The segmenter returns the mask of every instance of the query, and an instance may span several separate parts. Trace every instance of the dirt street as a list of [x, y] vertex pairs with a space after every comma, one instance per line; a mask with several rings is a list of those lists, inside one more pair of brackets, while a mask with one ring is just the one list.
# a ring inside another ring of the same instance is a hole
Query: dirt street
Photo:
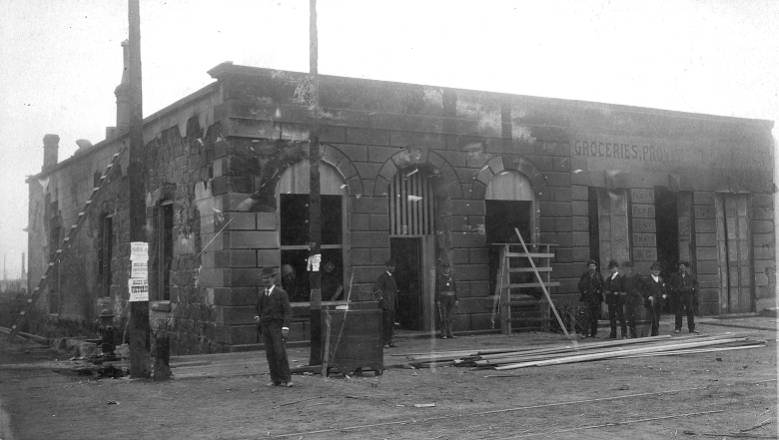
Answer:
[[[267, 438], [340, 439], [578, 439], [777, 438], [776, 330], [776, 318], [754, 318], [727, 320], [703, 319], [699, 326], [703, 333], [746, 332], [767, 338], [767, 347], [687, 355], [632, 358], [502, 371], [449, 367], [429, 369], [391, 368], [380, 376], [323, 379], [320, 375], [295, 375], [293, 388], [266, 387], [267, 369], [262, 352], [174, 357], [171, 361], [175, 378], [163, 383], [126, 379], [93, 379], [83, 376], [59, 374], [53, 371], [68, 363], [55, 360], [60, 354], [32, 346], [9, 345], [7, 336], [0, 337], [0, 440], [70, 439], [263, 439]], [[400, 346], [386, 351], [385, 364], [402, 364], [405, 358], [396, 354], [443, 350], [505, 347], [565, 341], [560, 334], [521, 333], [510, 336], [494, 335], [465, 336], [452, 340], [420, 339], [400, 340]], [[293, 365], [307, 362], [308, 349], [290, 349], [290, 358]], [[665, 317], [660, 333], [669, 333], [669, 317]]]

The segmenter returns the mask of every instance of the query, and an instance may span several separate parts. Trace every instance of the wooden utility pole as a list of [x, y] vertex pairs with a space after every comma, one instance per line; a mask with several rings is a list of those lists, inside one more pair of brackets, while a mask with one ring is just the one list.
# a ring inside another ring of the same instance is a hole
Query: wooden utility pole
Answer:
[[[140, 19], [139, 0], [128, 0], [129, 21], [128, 70], [130, 111], [129, 110], [129, 150], [128, 183], [130, 242], [147, 242], [144, 228], [146, 220], [144, 169], [142, 103], [142, 86], [140, 40]], [[130, 301], [129, 332], [130, 364], [130, 377], [145, 378], [150, 377], [150, 350], [149, 305], [147, 301]]]
[[317, 365], [322, 364], [321, 329], [321, 274], [319, 264], [321, 260], [321, 205], [319, 164], [320, 166], [319, 125], [319, 89], [318, 66], [318, 46], [316, 0], [310, 0], [310, 25], [309, 29], [310, 45], [310, 93], [312, 116], [309, 138], [310, 185], [309, 204], [309, 239], [310, 243], [309, 260], [310, 310], [310, 356], [309, 365]]

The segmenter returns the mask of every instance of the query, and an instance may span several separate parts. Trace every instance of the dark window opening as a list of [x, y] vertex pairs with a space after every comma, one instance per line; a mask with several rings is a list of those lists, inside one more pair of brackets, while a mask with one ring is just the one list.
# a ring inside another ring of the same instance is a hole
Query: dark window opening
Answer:
[[48, 301], [49, 311], [50, 314], [59, 314], [61, 311], [60, 306], [61, 306], [60, 302], [59, 291], [53, 287], [49, 289]]
[[524, 201], [486, 200], [485, 204], [486, 208], [485, 227], [486, 237], [488, 243], [494, 243], [519, 242], [515, 232], [514, 228], [518, 228], [525, 242], [532, 243], [531, 227], [532, 207], [532, 202]]
[[676, 269], [679, 259], [679, 234], [678, 227], [677, 194], [664, 187], [655, 187], [655, 214], [657, 253], [658, 260], [662, 266], [662, 275], [667, 279]]
[[[531, 233], [532, 201], [485, 200], [485, 230], [487, 243], [490, 244], [488, 253], [490, 274], [489, 278], [490, 282], [489, 288], [491, 293], [495, 293], [498, 272], [500, 265], [501, 247], [491, 245], [495, 243], [519, 243], [519, 239], [516, 234], [514, 228], [518, 229], [527, 246], [534, 240]], [[511, 276], [512, 282], [531, 282], [532, 274], [526, 273], [516, 273]]]
[[[309, 194], [280, 194], [280, 230], [282, 287], [287, 291], [291, 302], [305, 302], [310, 300], [309, 273], [307, 269], [309, 234]], [[343, 282], [342, 231], [342, 197], [335, 195], [321, 195], [322, 259], [320, 264], [322, 297], [323, 302], [338, 299], [345, 300], [347, 287]]]
[[[309, 210], [309, 196], [305, 194], [281, 194], [280, 199], [281, 231], [281, 246], [298, 245], [306, 245], [309, 241], [309, 228], [308, 224]], [[333, 195], [321, 195], [322, 245], [338, 244], [342, 242], [341, 206], [342, 200], [341, 196]]]
[[158, 210], [157, 229], [157, 294], [159, 300], [170, 300], [170, 292], [171, 268], [173, 257], [173, 203], [167, 203], [159, 206]]
[[[287, 292], [291, 302], [305, 302], [310, 300], [309, 272], [307, 270], [307, 260], [309, 253], [307, 249], [281, 250], [281, 260], [282, 286]], [[323, 249], [322, 256], [322, 263], [320, 267], [321, 275], [321, 297], [323, 301], [340, 300], [346, 300], [348, 286], [343, 285], [343, 270], [342, 251], [339, 247], [329, 249]]]
[[110, 292], [112, 281], [112, 276], [111, 265], [113, 249], [113, 234], [112, 217], [108, 215], [104, 215], [101, 219], [99, 236], [98, 259], [98, 270], [100, 290], [99, 292], [100, 296], [110, 296]]
[[589, 253], [590, 259], [597, 261], [602, 266], [604, 262], [600, 262], [600, 241], [599, 230], [598, 193], [598, 189], [593, 187], [588, 187], [588, 209], [589, 231]]
[[54, 265], [53, 270], [50, 274], [48, 299], [49, 313], [57, 314], [61, 313], [60, 281], [61, 259], [57, 256], [61, 235], [62, 228], [59, 224], [59, 218], [57, 217], [51, 220], [50, 235], [50, 260]]
[[59, 244], [61, 236], [61, 227], [56, 220], [53, 220], [52, 223], [50, 235], [50, 258], [54, 260], [56, 252], [59, 248]]

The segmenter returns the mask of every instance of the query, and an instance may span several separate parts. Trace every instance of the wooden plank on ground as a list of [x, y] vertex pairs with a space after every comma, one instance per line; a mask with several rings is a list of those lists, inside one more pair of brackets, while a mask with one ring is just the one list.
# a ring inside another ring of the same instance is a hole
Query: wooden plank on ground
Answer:
[[680, 349], [694, 348], [722, 344], [730, 342], [746, 341], [748, 338], [731, 338], [727, 339], [720, 339], [701, 341], [690, 341], [660, 346], [641, 347], [624, 350], [616, 350], [604, 353], [586, 354], [569, 356], [546, 360], [514, 363], [498, 366], [495, 370], [504, 370], [536, 366], [545, 366], [588, 361], [612, 358], [626, 355], [675, 350]]

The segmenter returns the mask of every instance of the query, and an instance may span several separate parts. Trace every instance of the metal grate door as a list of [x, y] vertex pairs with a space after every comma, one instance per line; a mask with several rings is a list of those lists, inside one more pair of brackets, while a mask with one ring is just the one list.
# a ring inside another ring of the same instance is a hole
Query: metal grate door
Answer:
[[432, 235], [435, 229], [434, 212], [435, 201], [432, 186], [426, 174], [420, 170], [413, 170], [409, 172], [401, 172], [397, 174], [390, 185], [389, 211], [390, 221], [390, 235], [399, 236], [409, 236]]

